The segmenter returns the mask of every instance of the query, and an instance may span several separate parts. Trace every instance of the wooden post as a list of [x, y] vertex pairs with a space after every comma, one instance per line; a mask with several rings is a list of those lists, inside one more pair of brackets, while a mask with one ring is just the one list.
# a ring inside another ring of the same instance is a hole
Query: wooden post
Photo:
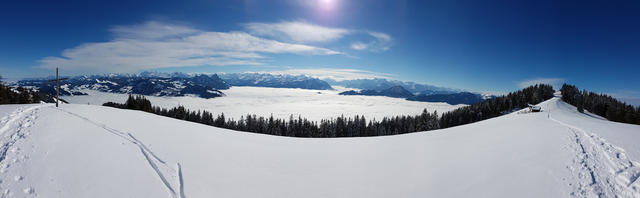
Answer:
[[59, 99], [59, 90], [60, 88], [59, 83], [58, 68], [57, 66], [56, 69], [56, 107], [58, 107]]
[[54, 82], [55, 80], [56, 86], [55, 84], [56, 98], [56, 107], [60, 106], [59, 105], [59, 97], [60, 81], [64, 80], [68, 80], [68, 78], [59, 78], [59, 75], [58, 68], [56, 68], [56, 79], [47, 81], [50, 82]]

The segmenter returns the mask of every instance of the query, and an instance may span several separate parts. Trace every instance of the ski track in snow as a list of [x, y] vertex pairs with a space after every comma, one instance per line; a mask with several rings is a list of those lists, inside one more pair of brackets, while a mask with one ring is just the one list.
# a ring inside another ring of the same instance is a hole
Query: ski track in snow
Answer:
[[580, 128], [549, 117], [549, 119], [567, 127], [571, 133], [572, 148], [577, 152], [572, 164], [567, 166], [572, 172], [575, 178], [575, 183], [570, 184], [572, 190], [571, 195], [577, 197], [640, 197], [640, 163], [630, 160], [623, 149], [607, 142], [606, 140], [593, 133], [590, 133]]
[[177, 165], [178, 171], [177, 169], [178, 180], [180, 196], [181, 198], [185, 198], [186, 197], [184, 193], [184, 184], [183, 180], [181, 164], [179, 163], [177, 163]]
[[[169, 166], [166, 162], [161, 159], [154, 153], [142, 142], [136, 138], [130, 133], [120, 131], [107, 126], [104, 124], [91, 120], [88, 118], [66, 110], [57, 108], [59, 110], [68, 114], [86, 121], [105, 130], [110, 133], [115, 135], [137, 146], [144, 157], [156, 174], [160, 179], [172, 197], [177, 198], [185, 198], [183, 183], [182, 172], [180, 163], [177, 163], [177, 170]], [[171, 178], [175, 178], [173, 183], [169, 181], [167, 175]], [[176, 192], [176, 189], [180, 191]]]
[[[6, 160], [7, 158], [8, 150], [19, 155], [19, 149], [16, 147], [12, 147], [15, 143], [29, 135], [28, 128], [34, 124], [34, 122], [37, 118], [38, 109], [43, 106], [33, 106], [28, 108], [20, 107], [8, 115], [0, 119], [0, 142], [0, 173], [5, 174], [11, 166], [28, 158], [28, 156], [23, 154], [20, 156], [12, 160]], [[0, 190], [2, 190], [0, 197], [14, 196], [13, 193], [8, 188], [3, 190], [1, 185]], [[24, 194], [34, 194], [35, 192], [34, 188], [30, 187], [26, 187], [24, 190]], [[22, 181], [25, 177], [17, 175], [13, 177], [16, 182]]]

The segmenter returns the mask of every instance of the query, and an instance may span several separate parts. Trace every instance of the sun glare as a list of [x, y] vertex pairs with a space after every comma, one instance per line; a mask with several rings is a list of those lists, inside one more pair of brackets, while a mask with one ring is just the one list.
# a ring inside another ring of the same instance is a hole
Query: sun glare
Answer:
[[331, 11], [335, 9], [337, 2], [338, 4], [337, 0], [318, 0], [318, 2], [317, 3], [320, 9], [326, 11]]

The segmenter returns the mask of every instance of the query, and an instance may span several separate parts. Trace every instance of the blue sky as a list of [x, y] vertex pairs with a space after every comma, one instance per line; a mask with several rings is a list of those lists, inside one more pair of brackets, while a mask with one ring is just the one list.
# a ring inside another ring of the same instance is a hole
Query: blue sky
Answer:
[[3, 3], [0, 9], [0, 74], [7, 79], [48, 76], [57, 65], [66, 74], [132, 73], [145, 70], [195, 72], [233, 72], [256, 71], [299, 74], [345, 79], [360, 77], [383, 77], [482, 92], [509, 92], [529, 84], [543, 82], [557, 85], [567, 81], [581, 88], [611, 94], [629, 101], [640, 100], [640, 10], [639, 1], [399, 1], [293, 0], [263, 1], [256, 0], [234, 1], [199, 1], [161, 1], [15, 1]]

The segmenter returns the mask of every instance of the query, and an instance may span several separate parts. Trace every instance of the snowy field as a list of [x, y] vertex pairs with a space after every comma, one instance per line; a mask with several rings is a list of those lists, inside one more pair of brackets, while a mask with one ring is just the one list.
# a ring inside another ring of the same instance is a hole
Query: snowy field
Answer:
[[[445, 103], [439, 103], [408, 101], [404, 99], [379, 96], [346, 96], [338, 95], [345, 88], [333, 87], [338, 90], [315, 90], [280, 88], [250, 87], [233, 87], [228, 90], [222, 90], [228, 96], [209, 99], [188, 96], [184, 97], [147, 97], [153, 105], [170, 108], [182, 105], [191, 110], [206, 110], [212, 112], [216, 115], [223, 113], [228, 117], [239, 118], [250, 113], [255, 115], [269, 117], [272, 113], [274, 117], [288, 119], [290, 115], [296, 116], [300, 115], [304, 118], [317, 121], [342, 115], [350, 117], [357, 115], [364, 115], [368, 119], [380, 119], [385, 116], [406, 115], [416, 115], [421, 113], [425, 107], [431, 112], [435, 110], [441, 113], [452, 110], [466, 105], [452, 105]], [[122, 103], [126, 102], [127, 95], [85, 90], [90, 95], [82, 96], [68, 96], [63, 98], [71, 103], [100, 105], [108, 101]]]
[[227, 130], [154, 115], [148, 113], [90, 105], [65, 104], [58, 108], [48, 105], [0, 105], [0, 161], [0, 197], [7, 197], [267, 197], [281, 198], [290, 197], [581, 197], [640, 197], [640, 126], [611, 122], [577, 112], [573, 106], [554, 98], [540, 104], [544, 112], [523, 114], [518, 112], [476, 123], [440, 130], [385, 137], [316, 139], [278, 137]]

